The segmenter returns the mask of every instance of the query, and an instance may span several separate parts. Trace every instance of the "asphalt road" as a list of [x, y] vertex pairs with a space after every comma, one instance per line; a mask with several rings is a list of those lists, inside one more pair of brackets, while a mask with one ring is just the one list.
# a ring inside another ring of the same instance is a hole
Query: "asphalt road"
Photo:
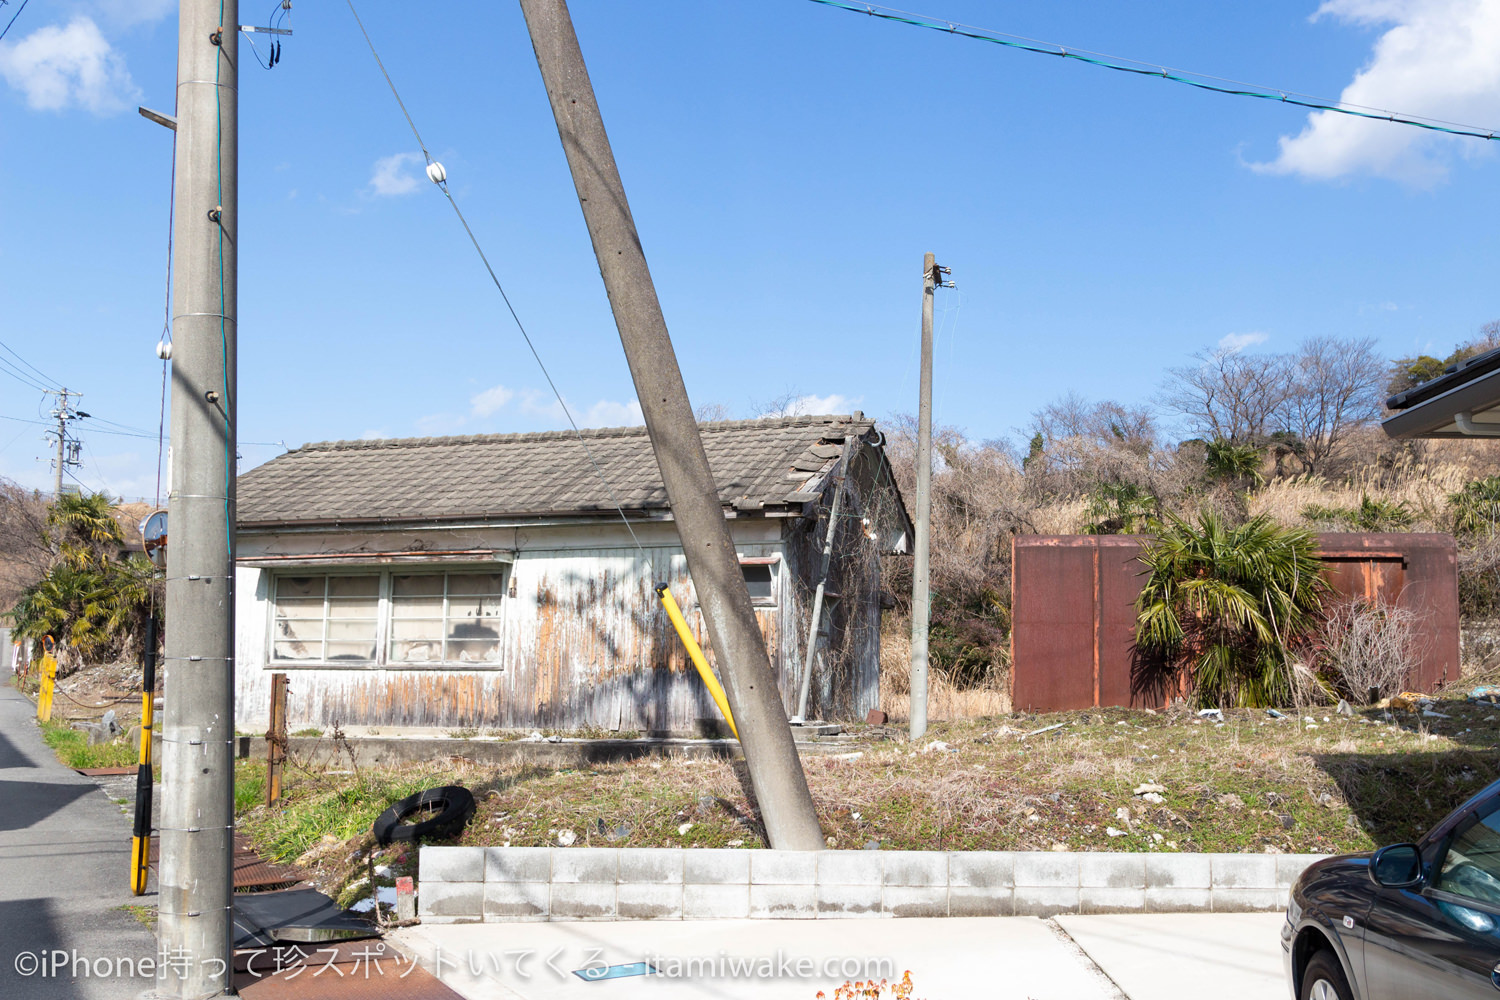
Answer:
[[34, 705], [11, 686], [9, 670], [0, 666], [0, 998], [106, 1000], [137, 997], [153, 986], [154, 976], [131, 976], [142, 961], [155, 958], [156, 938], [121, 906], [132, 903], [155, 904], [155, 896], [132, 897], [129, 887], [130, 826], [128, 817], [91, 780], [62, 765], [45, 745], [34, 721]]

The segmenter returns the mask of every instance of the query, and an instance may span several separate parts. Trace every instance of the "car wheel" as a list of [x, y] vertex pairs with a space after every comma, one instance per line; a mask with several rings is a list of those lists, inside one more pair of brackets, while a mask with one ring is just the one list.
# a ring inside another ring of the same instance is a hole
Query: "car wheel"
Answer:
[[1331, 950], [1323, 949], [1314, 954], [1304, 970], [1300, 1000], [1353, 1000], [1351, 991], [1338, 958]]

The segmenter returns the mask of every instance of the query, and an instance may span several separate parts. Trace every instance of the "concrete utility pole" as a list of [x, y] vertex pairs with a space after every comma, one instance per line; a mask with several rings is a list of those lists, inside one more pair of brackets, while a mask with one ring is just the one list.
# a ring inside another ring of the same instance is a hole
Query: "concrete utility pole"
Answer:
[[158, 938], [161, 956], [156, 987], [160, 996], [195, 1000], [229, 993], [231, 983], [232, 913], [231, 861], [233, 824], [233, 583], [237, 296], [237, 80], [238, 0], [180, 0], [172, 315], [171, 481], [168, 503], [171, 534], [166, 573], [164, 688]]
[[925, 734], [927, 727], [928, 663], [928, 638], [930, 615], [929, 565], [929, 542], [931, 490], [933, 307], [935, 286], [940, 282], [939, 269], [931, 252], [924, 255], [918, 436], [916, 460], [916, 535], [914, 549], [910, 683], [910, 739], [917, 740]]
[[57, 391], [59, 402], [52, 415], [57, 419], [55, 467], [53, 502], [62, 495], [64, 475], [67, 466], [78, 464], [76, 457], [70, 458], [67, 452], [67, 422], [78, 417], [69, 409], [69, 396], [78, 397], [81, 393], [71, 393], [65, 387]]
[[66, 436], [68, 391], [64, 387], [59, 394], [59, 404], [56, 414], [58, 420], [55, 463], [54, 502], [61, 497], [64, 472]]
[[692, 410], [565, 0], [520, 0], [652, 443], [744, 751], [750, 777], [772, 848], [815, 851], [825, 846], [814, 807], [718, 496]]

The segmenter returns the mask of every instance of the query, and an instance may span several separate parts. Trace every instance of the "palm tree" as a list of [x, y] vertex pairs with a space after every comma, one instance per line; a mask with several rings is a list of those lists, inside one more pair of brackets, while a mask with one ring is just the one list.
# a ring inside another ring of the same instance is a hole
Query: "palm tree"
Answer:
[[1292, 650], [1303, 643], [1316, 620], [1327, 585], [1323, 579], [1312, 532], [1281, 528], [1262, 515], [1231, 529], [1212, 510], [1204, 509], [1194, 523], [1172, 514], [1140, 556], [1149, 576], [1137, 602], [1136, 682], [1137, 690], [1185, 690], [1202, 706], [1265, 706], [1285, 703], [1293, 696]]
[[1114, 484], [1098, 482], [1090, 494], [1084, 515], [1087, 520], [1082, 529], [1084, 534], [1133, 534], [1149, 531], [1155, 523], [1159, 502], [1155, 496], [1132, 482]]
[[1454, 532], [1458, 534], [1494, 534], [1500, 519], [1500, 476], [1492, 476], [1468, 482], [1461, 490], [1448, 495], [1448, 503], [1453, 516]]
[[103, 566], [123, 540], [123, 533], [113, 514], [114, 504], [105, 493], [89, 494], [61, 494], [48, 509], [47, 525], [55, 531], [55, 543], [63, 560], [79, 568]]
[[1252, 445], [1224, 439], [1216, 439], [1205, 445], [1205, 470], [1210, 478], [1228, 482], [1248, 481], [1258, 486], [1265, 480], [1260, 471], [1263, 457], [1260, 449]]
[[152, 565], [142, 557], [118, 558], [123, 533], [113, 515], [113, 504], [105, 494], [59, 496], [48, 510], [49, 541], [57, 556], [44, 578], [24, 590], [9, 613], [17, 638], [38, 640], [49, 634], [57, 641], [61, 665], [75, 657], [87, 661], [138, 652], [148, 616], [154, 613], [153, 592], [158, 586]]

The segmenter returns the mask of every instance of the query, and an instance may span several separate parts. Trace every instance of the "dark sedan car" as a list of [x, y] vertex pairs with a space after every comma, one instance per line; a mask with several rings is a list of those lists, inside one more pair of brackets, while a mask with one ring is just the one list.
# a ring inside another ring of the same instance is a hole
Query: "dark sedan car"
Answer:
[[1292, 889], [1282, 941], [1291, 989], [1297, 1000], [1492, 1000], [1500, 999], [1500, 782], [1495, 782], [1451, 813], [1418, 843], [1389, 845], [1374, 853], [1330, 858], [1309, 866]]

